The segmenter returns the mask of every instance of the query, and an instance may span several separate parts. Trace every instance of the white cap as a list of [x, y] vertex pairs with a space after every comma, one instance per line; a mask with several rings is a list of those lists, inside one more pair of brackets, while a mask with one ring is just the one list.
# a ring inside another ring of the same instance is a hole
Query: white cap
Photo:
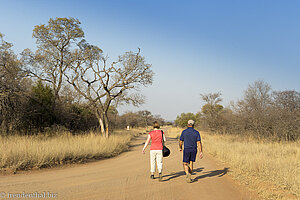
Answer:
[[195, 121], [194, 123], [194, 120], [188, 120], [188, 125], [194, 125]]

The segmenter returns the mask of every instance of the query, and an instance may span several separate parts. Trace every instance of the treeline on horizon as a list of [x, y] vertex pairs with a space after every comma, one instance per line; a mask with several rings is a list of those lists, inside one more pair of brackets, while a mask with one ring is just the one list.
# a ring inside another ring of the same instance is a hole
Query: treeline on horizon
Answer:
[[108, 60], [108, 57], [103, 55], [103, 51], [100, 47], [90, 44], [85, 40], [80, 20], [71, 17], [67, 18], [50, 18], [48, 23], [34, 26], [33, 37], [36, 42], [36, 50], [25, 49], [19, 56], [12, 49], [13, 44], [4, 40], [4, 35], [0, 33], [0, 122], [2, 135], [21, 134], [32, 134], [50, 132], [64, 132], [62, 130], [67, 130], [75, 133], [93, 130], [99, 131], [102, 135], [108, 137], [113, 130], [127, 127], [146, 126], [156, 120], [164, 125], [164, 120], [159, 116], [154, 116], [148, 111], [130, 112], [120, 115], [117, 109], [119, 105], [130, 104], [138, 106], [144, 103], [144, 97], [140, 92], [140, 88], [151, 85], [153, 81], [153, 73], [151, 64], [147, 63], [140, 50], [135, 53], [130, 51], [123, 54], [113, 61]]
[[[113, 62], [109, 61], [98, 46], [89, 44], [84, 38], [84, 33], [80, 26], [80, 21], [73, 18], [57, 18], [49, 20], [47, 24], [38, 25], [33, 28], [33, 36], [36, 40], [37, 49], [34, 53], [29, 49], [25, 49], [19, 57], [12, 49], [12, 44], [4, 40], [4, 35], [0, 34], [0, 131], [1, 135], [20, 134], [34, 134], [42, 132], [58, 132], [62, 129], [77, 133], [91, 130], [95, 130], [106, 136], [115, 129], [124, 128], [128, 126], [134, 127], [150, 125], [156, 120], [165, 125], [164, 120], [159, 116], [153, 116], [150, 111], [129, 112], [122, 115], [118, 114], [118, 106], [124, 104], [141, 105], [144, 101], [139, 88], [151, 85], [153, 81], [153, 73], [150, 65], [140, 53], [126, 52]], [[259, 138], [263, 137], [276, 138], [282, 140], [295, 140], [300, 138], [300, 93], [294, 90], [272, 91], [270, 85], [262, 81], [256, 81], [245, 91], [243, 99], [228, 107], [223, 107], [220, 93], [202, 94], [201, 98], [205, 103], [200, 112], [196, 113], [183, 113], [175, 120], [175, 125], [185, 127], [188, 119], [194, 119], [198, 128], [219, 133], [250, 134]]]
[[[26, 78], [21, 82], [13, 82], [22, 85], [22, 89], [17, 91], [12, 91], [12, 92], [7, 100], [6, 104], [2, 103], [0, 120], [1, 124], [1, 134], [4, 135], [16, 134], [27, 135], [40, 134], [45, 133], [50, 134], [68, 131], [75, 133], [83, 133], [89, 131], [100, 132], [98, 120], [90, 105], [86, 102], [79, 100], [77, 95], [69, 89], [65, 88], [64, 92], [60, 95], [60, 99], [55, 101], [52, 89], [40, 81], [34, 82], [30, 79]], [[111, 106], [108, 112], [110, 127], [110, 131], [112, 132], [117, 129], [123, 129], [129, 126], [130, 128], [139, 127], [145, 127], [151, 125], [154, 121], [158, 121], [163, 125], [166, 121], [158, 115], [154, 115], [149, 111], [145, 110], [136, 112], [128, 111], [121, 115], [115, 107]]]
[[237, 102], [232, 104], [228, 107], [223, 107], [222, 102], [221, 93], [215, 93], [201, 94], [201, 100], [205, 103], [200, 112], [195, 113], [183, 113], [176, 118], [175, 125], [185, 127], [187, 123], [187, 120], [192, 119], [196, 121], [196, 127], [201, 130], [225, 134], [251, 135], [259, 139], [265, 138], [278, 140], [293, 141], [300, 139], [300, 93], [294, 90], [272, 91], [271, 86], [267, 83], [261, 80], [258, 80], [248, 86], [244, 93], [243, 98]]

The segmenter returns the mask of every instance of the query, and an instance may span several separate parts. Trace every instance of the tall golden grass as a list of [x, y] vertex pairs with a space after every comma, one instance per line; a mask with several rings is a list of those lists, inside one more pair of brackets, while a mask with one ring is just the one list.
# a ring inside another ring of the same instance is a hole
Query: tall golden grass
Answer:
[[163, 129], [167, 137], [174, 138], [179, 138], [181, 133], [183, 130], [182, 128], [169, 126], [167, 127], [163, 127]]
[[[248, 136], [228, 135], [223, 135], [201, 132], [204, 152], [208, 153], [219, 160], [224, 162], [228, 166], [233, 177], [252, 190], [256, 191], [262, 199], [293, 199], [300, 198], [300, 141], [294, 142], [281, 142], [259, 141]], [[167, 134], [170, 137], [178, 138], [182, 130], [178, 128], [173, 128], [168, 130]]]
[[16, 136], [0, 137], [0, 171], [9, 170], [25, 170], [35, 168], [51, 167], [68, 163], [77, 163], [84, 162], [89, 160], [106, 158], [114, 156], [128, 149], [130, 141], [132, 137], [132, 133], [124, 130], [124, 134], [111, 135], [110, 137], [106, 138], [98, 134], [91, 133], [82, 135], [73, 135], [69, 133], [60, 133], [60, 136], [53, 136], [49, 137], [45, 136]]

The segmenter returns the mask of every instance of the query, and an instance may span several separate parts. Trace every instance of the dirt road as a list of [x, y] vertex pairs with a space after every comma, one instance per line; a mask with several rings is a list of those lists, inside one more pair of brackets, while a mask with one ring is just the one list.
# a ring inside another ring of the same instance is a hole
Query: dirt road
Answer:
[[228, 169], [226, 166], [217, 165], [207, 154], [201, 161], [199, 158], [195, 164], [195, 174], [191, 177], [195, 180], [189, 184], [185, 182], [185, 176], [181, 164], [182, 156], [178, 149], [178, 142], [174, 139], [169, 139], [167, 145], [171, 150], [171, 155], [163, 160], [163, 182], [159, 182], [158, 179], [151, 180], [149, 174], [150, 165], [149, 160], [149, 146], [145, 154], [141, 154], [141, 150], [147, 136], [143, 135], [133, 141], [130, 151], [124, 153], [117, 157], [105, 160], [63, 168], [35, 171], [12, 175], [0, 175], [0, 199], [12, 199], [7, 198], [10, 192], [10, 198], [13, 194], [22, 193], [32, 193], [36, 192], [43, 197], [43, 195], [59, 199], [68, 199], [72, 200], [76, 199], [101, 200], [149, 200], [188, 200], [192, 199], [215, 200], [255, 199], [238, 186], [232, 181], [227, 173]]

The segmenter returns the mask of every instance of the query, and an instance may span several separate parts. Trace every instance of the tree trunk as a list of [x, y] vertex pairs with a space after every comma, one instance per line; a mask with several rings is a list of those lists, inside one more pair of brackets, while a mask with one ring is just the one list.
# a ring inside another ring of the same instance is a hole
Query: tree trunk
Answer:
[[109, 135], [109, 122], [108, 118], [107, 113], [104, 113], [103, 115], [105, 130], [105, 137], [108, 137]]
[[100, 118], [98, 118], [99, 123], [100, 127], [101, 134], [104, 136], [105, 132], [104, 133], [105, 128], [103, 122], [104, 121]]
[[105, 129], [104, 125], [103, 120], [100, 113], [99, 113], [98, 109], [95, 109], [95, 113], [99, 123], [100, 130], [102, 135], [105, 136], [105, 131], [104, 133]]

